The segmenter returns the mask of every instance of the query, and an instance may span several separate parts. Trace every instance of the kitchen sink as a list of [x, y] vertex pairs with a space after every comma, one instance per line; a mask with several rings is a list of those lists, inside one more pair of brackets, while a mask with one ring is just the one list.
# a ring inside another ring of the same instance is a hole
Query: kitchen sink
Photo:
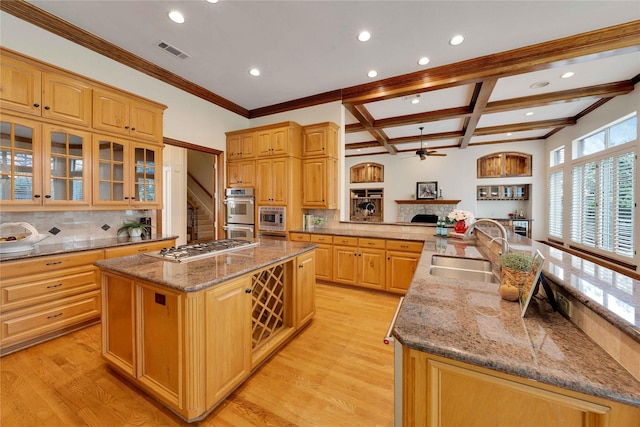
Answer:
[[431, 264], [429, 271], [431, 275], [455, 279], [479, 281], [490, 283], [500, 283], [498, 279], [492, 272], [492, 265], [490, 261], [480, 259], [448, 256], [436, 255], [432, 255]]
[[437, 255], [432, 255], [431, 262], [431, 266], [445, 267], [486, 272], [492, 272], [492, 265], [490, 261], [483, 259]]

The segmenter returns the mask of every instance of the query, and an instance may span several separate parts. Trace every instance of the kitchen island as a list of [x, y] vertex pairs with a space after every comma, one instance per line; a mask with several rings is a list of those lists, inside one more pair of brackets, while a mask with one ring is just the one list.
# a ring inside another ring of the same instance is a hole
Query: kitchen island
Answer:
[[266, 239], [261, 239], [260, 245], [184, 263], [171, 262], [143, 255], [139, 255], [96, 262], [102, 273], [102, 354], [109, 365], [188, 422], [202, 419], [282, 345], [309, 323], [315, 312], [315, 245]]

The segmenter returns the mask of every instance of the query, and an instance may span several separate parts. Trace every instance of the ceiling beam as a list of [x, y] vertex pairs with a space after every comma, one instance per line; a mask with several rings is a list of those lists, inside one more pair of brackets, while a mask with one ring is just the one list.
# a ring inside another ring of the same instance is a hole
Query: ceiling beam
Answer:
[[478, 123], [479, 122], [495, 86], [497, 82], [497, 79], [489, 79], [476, 85], [477, 90], [474, 93], [470, 107], [473, 111], [472, 115], [465, 119], [465, 123], [463, 127], [463, 135], [459, 144], [460, 148], [465, 149], [468, 145], [471, 138], [474, 134]]
[[388, 137], [383, 130], [374, 128], [373, 123], [373, 118], [364, 105], [357, 105], [345, 104], [345, 108], [363, 125], [365, 131], [369, 132], [374, 137], [378, 143], [386, 148], [390, 154], [394, 155], [397, 153], [397, 149], [393, 146], [388, 144]]
[[356, 104], [374, 102], [424, 92], [458, 86], [465, 84], [474, 84], [487, 78], [498, 78], [526, 73], [633, 52], [640, 50], [640, 19], [631, 22], [508, 51], [476, 58], [469, 60], [355, 86], [343, 88], [343, 102]]
[[533, 122], [520, 123], [487, 127], [483, 128], [477, 128], [474, 133], [474, 136], [480, 136], [504, 133], [508, 133], [525, 131], [549, 128], [572, 126], [576, 124], [577, 120], [572, 117], [568, 118], [564, 118]]
[[[471, 107], [457, 107], [455, 108], [451, 108], [402, 116], [391, 117], [385, 119], [375, 120], [373, 123], [374, 128], [382, 128], [402, 126], [414, 124], [420, 124], [428, 122], [461, 118], [467, 117], [471, 115]], [[360, 132], [365, 130], [363, 125], [359, 123], [353, 123], [355, 124], [350, 124], [345, 127], [345, 132], [348, 133]]]

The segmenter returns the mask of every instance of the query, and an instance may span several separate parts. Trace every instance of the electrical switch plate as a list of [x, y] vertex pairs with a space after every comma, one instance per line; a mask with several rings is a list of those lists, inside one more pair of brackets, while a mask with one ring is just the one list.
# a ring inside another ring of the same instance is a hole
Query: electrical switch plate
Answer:
[[558, 292], [556, 296], [557, 301], [559, 310], [563, 313], [569, 318], [573, 317], [572, 316], [572, 305], [569, 299], [564, 295]]

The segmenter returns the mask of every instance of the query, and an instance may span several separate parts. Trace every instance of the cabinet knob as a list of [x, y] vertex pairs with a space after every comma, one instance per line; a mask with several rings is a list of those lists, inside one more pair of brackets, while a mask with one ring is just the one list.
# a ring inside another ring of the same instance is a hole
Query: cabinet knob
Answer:
[[34, 198], [38, 199], [39, 197], [40, 199], [41, 195], [37, 194], [33, 196], [35, 197]]
[[34, 107], [39, 108], [40, 106], [40, 104], [36, 103], [35, 102]]
[[246, 288], [245, 291], [245, 293], [249, 294], [251, 293], [251, 289], [250, 288]]
[[50, 110], [50, 106], [45, 106], [44, 109], [46, 110]]
[[130, 127], [128, 126], [123, 127], [128, 130]]
[[134, 127], [132, 127], [131, 130], [134, 131], [137, 129]]
[[51, 197], [51, 195], [47, 195], [49, 194], [45, 195], [45, 198], [50, 199]]
[[299, 269], [304, 267], [303, 264], [300, 264], [298, 267]]
[[126, 196], [125, 195], [124, 199], [127, 200], [130, 198]]

